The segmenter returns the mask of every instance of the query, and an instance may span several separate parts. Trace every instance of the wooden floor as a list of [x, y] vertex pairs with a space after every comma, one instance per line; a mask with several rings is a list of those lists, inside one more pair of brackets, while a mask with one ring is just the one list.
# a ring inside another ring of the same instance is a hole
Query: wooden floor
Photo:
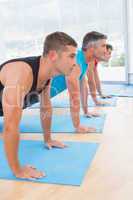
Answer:
[[[46, 184], [39, 183], [19, 182], [3, 180], [0, 180], [0, 200], [44, 200], [42, 199], [51, 200], [113, 200], [128, 200], [133, 198], [133, 127], [133, 98], [119, 98], [117, 107], [101, 108], [108, 113], [105, 125], [103, 134], [80, 134], [70, 135], [60, 134], [53, 137], [60, 140], [75, 141], [96, 141], [102, 144], [100, 146], [91, 166], [88, 171], [82, 185], [80, 187]], [[21, 139], [42, 139], [42, 136], [38, 135], [27, 134], [25, 135], [21, 135]], [[66, 112], [63, 110], [57, 110], [54, 112]]]

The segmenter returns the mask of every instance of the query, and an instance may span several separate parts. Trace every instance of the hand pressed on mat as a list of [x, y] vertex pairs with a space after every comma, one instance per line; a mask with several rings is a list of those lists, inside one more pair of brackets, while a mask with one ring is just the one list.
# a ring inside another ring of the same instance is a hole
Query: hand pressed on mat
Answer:
[[96, 129], [92, 127], [88, 127], [81, 125], [79, 125], [75, 130], [75, 132], [80, 133], [89, 133], [96, 132]]
[[49, 139], [46, 143], [46, 147], [49, 149], [56, 148], [64, 148], [68, 146], [63, 143], [62, 142], [50, 139], [50, 141]]
[[26, 179], [32, 180], [42, 178], [46, 176], [45, 173], [42, 172], [38, 170], [34, 167], [29, 165], [25, 165], [27, 166], [21, 167], [19, 171], [15, 173], [15, 175], [17, 178]]
[[96, 100], [95, 103], [98, 107], [99, 106], [109, 105], [110, 103], [103, 101]]
[[93, 117], [100, 117], [100, 113], [99, 113], [95, 111], [86, 111], [88, 112], [84, 114], [84, 116], [89, 118], [90, 116], [90, 118]]
[[108, 98], [112, 98], [112, 96], [110, 95], [106, 95], [102, 94], [100, 97], [104, 99]]

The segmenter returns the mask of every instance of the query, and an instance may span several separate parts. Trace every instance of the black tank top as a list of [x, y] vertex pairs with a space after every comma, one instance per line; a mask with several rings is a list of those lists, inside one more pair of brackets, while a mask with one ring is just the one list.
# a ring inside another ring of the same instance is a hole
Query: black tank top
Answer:
[[[0, 65], [0, 70], [1, 70], [3, 66], [9, 63], [20, 61], [27, 63], [31, 67], [33, 75], [33, 81], [32, 86], [29, 92], [25, 97], [24, 101], [24, 105], [23, 108], [25, 108], [39, 101], [39, 97], [38, 94], [40, 94], [46, 87], [47, 86], [49, 85], [50, 81], [50, 79], [48, 79], [44, 86], [38, 91], [37, 90], [37, 84], [38, 76], [40, 61], [41, 56], [35, 56], [33, 57], [29, 57], [13, 59], [7, 61]], [[4, 87], [0, 81], [0, 92], [1, 94]]]

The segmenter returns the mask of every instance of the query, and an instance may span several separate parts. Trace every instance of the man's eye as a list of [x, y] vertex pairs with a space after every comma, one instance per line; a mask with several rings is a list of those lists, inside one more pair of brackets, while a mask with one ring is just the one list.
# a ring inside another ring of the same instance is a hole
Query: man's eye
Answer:
[[75, 58], [75, 55], [72, 55], [69, 57], [74, 58]]

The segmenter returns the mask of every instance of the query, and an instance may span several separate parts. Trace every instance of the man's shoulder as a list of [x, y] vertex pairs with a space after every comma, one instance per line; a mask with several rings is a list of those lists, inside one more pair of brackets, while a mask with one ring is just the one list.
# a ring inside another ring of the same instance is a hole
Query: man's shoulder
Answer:
[[78, 64], [81, 64], [84, 60], [84, 55], [82, 49], [78, 49], [76, 56], [76, 60]]

